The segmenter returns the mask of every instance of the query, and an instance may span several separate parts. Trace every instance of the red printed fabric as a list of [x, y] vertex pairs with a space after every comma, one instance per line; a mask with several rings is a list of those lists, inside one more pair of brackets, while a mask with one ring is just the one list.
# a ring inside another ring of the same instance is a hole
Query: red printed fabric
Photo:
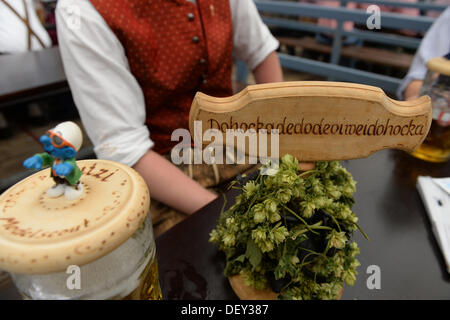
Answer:
[[188, 129], [189, 111], [193, 98], [197, 91], [219, 97], [232, 95], [231, 73], [232, 65], [232, 27], [231, 14], [228, 0], [197, 0], [197, 5], [185, 0], [91, 0], [91, 2], [121, 42], [129, 61], [130, 69], [140, 85], [145, 97], [147, 117], [146, 122], [149, 128], [151, 137], [155, 144], [154, 150], [160, 153], [168, 152], [177, 142], [170, 142], [172, 132], [179, 127]]

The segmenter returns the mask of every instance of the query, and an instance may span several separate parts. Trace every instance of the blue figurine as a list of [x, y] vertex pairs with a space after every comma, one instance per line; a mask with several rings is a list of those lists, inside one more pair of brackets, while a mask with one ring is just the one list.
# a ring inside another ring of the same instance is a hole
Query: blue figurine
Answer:
[[66, 199], [70, 200], [74, 200], [80, 197], [83, 191], [82, 185], [79, 181], [82, 173], [76, 163], [75, 158], [76, 153], [80, 148], [82, 144], [82, 132], [78, 125], [70, 121], [58, 124], [55, 128], [48, 130], [46, 134], [41, 136], [40, 139], [45, 151], [44, 153], [37, 154], [25, 160], [23, 164], [26, 168], [39, 170], [45, 167], [52, 167], [51, 176], [55, 182], [54, 186], [47, 190], [46, 194], [51, 198], [55, 198], [64, 194]]

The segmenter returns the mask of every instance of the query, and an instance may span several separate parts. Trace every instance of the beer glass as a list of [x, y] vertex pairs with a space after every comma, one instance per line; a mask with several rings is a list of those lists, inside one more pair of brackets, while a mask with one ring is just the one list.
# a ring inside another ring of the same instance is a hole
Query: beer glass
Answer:
[[82, 266], [69, 266], [65, 271], [40, 275], [11, 274], [11, 278], [22, 296], [26, 299], [40, 300], [69, 299], [93, 299], [100, 300], [111, 299], [158, 300], [162, 298], [159, 282], [155, 245], [151, 221], [148, 216], [143, 224], [133, 236], [115, 250], [99, 259]]
[[83, 184], [84, 194], [80, 199], [69, 201], [62, 197], [54, 199], [46, 196], [45, 191], [52, 183], [47, 169], [32, 175], [8, 190], [0, 197], [0, 267], [9, 271], [14, 284], [25, 299], [125, 299], [154, 300], [163, 298], [159, 282], [155, 243], [151, 218], [148, 213], [150, 201], [149, 193], [144, 181], [134, 170], [119, 163], [101, 160], [84, 160], [76, 162], [84, 173], [80, 180]]
[[433, 117], [431, 128], [426, 138], [422, 144], [412, 155], [423, 160], [431, 162], [447, 162], [450, 158], [450, 61], [443, 57], [430, 59], [427, 63], [428, 71], [424, 80], [420, 95], [429, 95], [432, 101]]

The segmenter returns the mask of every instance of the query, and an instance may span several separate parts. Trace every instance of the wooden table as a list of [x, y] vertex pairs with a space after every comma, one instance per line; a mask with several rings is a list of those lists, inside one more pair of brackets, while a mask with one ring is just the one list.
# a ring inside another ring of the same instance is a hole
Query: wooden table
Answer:
[[[341, 162], [352, 174], [357, 182], [356, 202], [354, 209], [359, 218], [359, 223], [371, 239], [367, 242], [359, 232], [355, 232], [355, 238], [361, 250], [358, 260], [362, 263], [358, 270], [357, 283], [352, 287], [345, 286], [343, 299], [450, 299], [450, 275], [446, 272], [443, 258], [431, 229], [425, 209], [415, 186], [418, 175], [429, 175], [437, 177], [450, 176], [450, 164], [430, 164], [414, 158], [403, 152], [383, 150], [367, 158]], [[209, 232], [214, 228], [224, 200], [220, 198], [207, 206], [157, 239], [157, 247], [163, 296], [167, 299], [237, 299], [223, 274], [224, 264], [224, 256], [217, 249], [215, 245], [208, 243]], [[369, 265], [378, 265], [381, 270], [381, 290], [368, 290], [366, 283], [369, 275], [366, 271]], [[231, 205], [237, 193], [233, 191], [227, 194], [227, 206]]]
[[0, 55], [0, 68], [1, 72], [0, 81], [0, 108], [10, 105], [29, 101], [65, 92], [69, 92], [69, 88], [66, 79], [58, 47], [54, 47], [44, 50], [14, 54]]
[[[404, 152], [383, 150], [365, 159], [345, 161], [341, 162], [352, 174], [357, 182], [356, 202], [354, 209], [359, 218], [359, 223], [369, 236], [371, 241], [366, 241], [359, 232], [355, 232], [355, 238], [361, 250], [358, 260], [361, 264], [355, 285], [344, 289], [343, 299], [450, 299], [450, 275], [446, 272], [443, 258], [431, 229], [430, 223], [423, 205], [415, 186], [418, 175], [430, 175], [436, 177], [450, 176], [450, 162], [446, 164], [431, 164], [411, 157]], [[216, 222], [223, 204], [223, 198], [221, 197], [156, 239], [161, 284], [165, 299], [237, 299], [223, 274], [224, 258], [215, 246], [208, 242], [209, 232], [216, 226]], [[368, 290], [366, 283], [369, 276], [366, 272], [369, 265], [378, 265], [381, 270], [381, 289]], [[0, 299], [19, 298], [10, 282], [0, 290]], [[237, 192], [233, 190], [226, 195], [227, 207], [231, 205]]]

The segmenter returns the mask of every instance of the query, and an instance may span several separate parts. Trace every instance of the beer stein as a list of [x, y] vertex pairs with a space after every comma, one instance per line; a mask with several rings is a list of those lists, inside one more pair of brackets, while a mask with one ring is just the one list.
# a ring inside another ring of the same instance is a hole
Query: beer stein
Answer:
[[450, 159], [450, 60], [443, 57], [439, 57], [428, 60], [427, 65], [428, 70], [419, 95], [429, 95], [432, 101], [433, 117], [431, 128], [426, 138], [422, 144], [412, 155], [423, 160], [433, 162], [445, 162]]
[[151, 219], [149, 214], [150, 196], [145, 182], [132, 168], [116, 162], [101, 160], [85, 160], [76, 162], [82, 173], [79, 181], [83, 187], [81, 197], [69, 199], [63, 196], [53, 197], [47, 192], [54, 184], [49, 168], [39, 171], [13, 186], [0, 196], [0, 269], [7, 270], [20, 293], [26, 299], [161, 299], [156, 252]]

